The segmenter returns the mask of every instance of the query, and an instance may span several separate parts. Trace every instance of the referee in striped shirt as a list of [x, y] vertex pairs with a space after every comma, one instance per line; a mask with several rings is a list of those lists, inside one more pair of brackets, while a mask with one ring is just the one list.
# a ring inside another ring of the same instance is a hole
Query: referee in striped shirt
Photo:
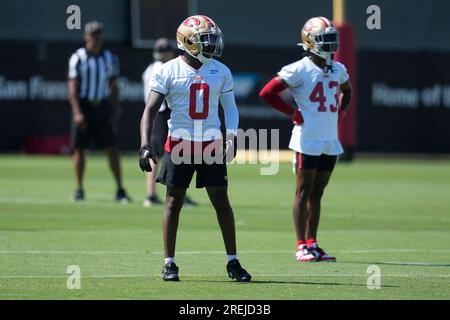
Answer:
[[118, 121], [120, 116], [119, 95], [116, 78], [119, 74], [119, 61], [109, 50], [103, 49], [102, 40], [103, 25], [95, 20], [86, 24], [84, 38], [85, 46], [73, 53], [69, 61], [68, 76], [68, 85], [69, 99], [72, 110], [72, 144], [74, 149], [73, 158], [77, 187], [74, 197], [75, 202], [84, 200], [83, 180], [85, 164], [85, 150], [90, 147], [93, 140], [96, 148], [106, 148], [110, 164], [117, 186], [116, 200], [122, 202], [130, 202], [122, 183], [119, 152], [116, 143], [116, 136]]

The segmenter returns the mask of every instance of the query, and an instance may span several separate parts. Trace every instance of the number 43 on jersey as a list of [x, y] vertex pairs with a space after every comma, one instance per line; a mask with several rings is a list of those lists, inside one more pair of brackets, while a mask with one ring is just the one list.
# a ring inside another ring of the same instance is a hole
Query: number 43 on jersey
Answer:
[[[315, 102], [319, 103], [318, 110], [318, 112], [325, 112], [327, 111], [326, 102], [326, 98], [324, 92], [324, 86], [322, 81], [321, 81], [317, 83], [309, 97], [311, 102]], [[340, 87], [338, 82], [336, 81], [330, 81], [328, 84], [329, 89], [334, 89], [335, 87], [334, 104], [330, 104], [329, 107], [330, 112], [337, 112], [338, 109], [337, 106], [339, 100], [340, 94]]]

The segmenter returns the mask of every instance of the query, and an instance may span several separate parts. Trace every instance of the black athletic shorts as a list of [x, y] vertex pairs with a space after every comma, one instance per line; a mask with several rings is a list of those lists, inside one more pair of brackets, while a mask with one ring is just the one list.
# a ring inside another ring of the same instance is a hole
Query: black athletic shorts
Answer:
[[318, 171], [323, 171], [332, 172], [335, 166], [337, 160], [337, 156], [331, 155], [327, 155], [323, 154], [319, 156], [314, 156], [300, 153], [296, 152], [295, 157], [294, 166], [296, 172], [299, 169], [315, 169]]
[[227, 186], [228, 184], [227, 168], [225, 163], [220, 164], [216, 163], [211, 164], [207, 164], [203, 162], [199, 164], [195, 164], [193, 159], [190, 164], [183, 163], [179, 164], [175, 164], [172, 160], [171, 153], [165, 152], [162, 159], [161, 169], [156, 181], [169, 187], [187, 189], [189, 186], [193, 176], [194, 172], [196, 172], [196, 188], [211, 187], [220, 187]]
[[152, 150], [157, 158], [159, 159], [163, 157], [164, 149], [164, 145], [165, 145], [168, 133], [168, 126], [167, 122], [170, 118], [171, 111], [167, 106], [164, 111], [158, 112], [155, 120], [151, 140], [151, 146]]
[[116, 136], [111, 121], [113, 113], [112, 107], [107, 101], [103, 101], [96, 105], [94, 105], [86, 101], [80, 101], [81, 112], [83, 113], [87, 125], [84, 129], [78, 126], [73, 122], [73, 118], [72, 116], [71, 133], [72, 148], [83, 149], [92, 147], [101, 148], [116, 146]]

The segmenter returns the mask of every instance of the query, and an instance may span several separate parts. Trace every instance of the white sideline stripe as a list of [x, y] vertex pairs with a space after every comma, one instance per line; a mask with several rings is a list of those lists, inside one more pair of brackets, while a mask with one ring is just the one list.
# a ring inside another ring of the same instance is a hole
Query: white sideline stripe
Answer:
[[[70, 254], [93, 255], [143, 255], [147, 254], [154, 255], [160, 255], [164, 253], [161, 251], [64, 251], [26, 250], [22, 251], [18, 250], [2, 250], [0, 254], [50, 254], [61, 255]], [[344, 250], [333, 250], [333, 252], [355, 254], [378, 253], [450, 253], [450, 249], [435, 249], [431, 250], [421, 249], [394, 249], [366, 249]], [[241, 254], [280, 253], [293, 253], [293, 250], [243, 250], [238, 252]], [[211, 254], [225, 254], [225, 251], [178, 251], [177, 254], [182, 255]]]
[[[145, 278], [160, 277], [160, 274], [151, 274], [145, 275], [141, 274], [137, 275], [125, 275], [116, 274], [114, 275], [95, 275], [81, 276], [81, 278], [91, 278], [95, 279], [110, 278]], [[302, 278], [315, 277], [356, 277], [367, 278], [367, 274], [363, 273], [364, 274], [309, 274], [304, 273], [300, 274], [292, 274], [289, 276], [297, 276]], [[450, 274], [439, 274], [435, 275], [425, 274], [382, 274], [382, 277], [389, 277], [412, 278], [422, 277], [429, 278], [450, 278]], [[45, 278], [67, 278], [67, 275], [11, 275], [9, 276], [0, 276], [0, 279], [22, 279]], [[182, 276], [193, 277], [217, 277], [219, 274], [189, 274], [183, 273]], [[286, 277], [286, 275], [274, 274], [257, 274], [254, 278], [261, 277]]]

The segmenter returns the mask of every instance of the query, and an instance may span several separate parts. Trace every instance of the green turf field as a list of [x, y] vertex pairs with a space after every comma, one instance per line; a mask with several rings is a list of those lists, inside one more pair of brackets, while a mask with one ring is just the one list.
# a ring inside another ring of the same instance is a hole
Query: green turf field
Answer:
[[[257, 165], [229, 166], [230, 194], [236, 217], [239, 258], [243, 265], [253, 276], [253, 283], [236, 283], [229, 280], [225, 272], [226, 256], [215, 216], [203, 190], [191, 190], [190, 195], [202, 204], [197, 208], [185, 208], [181, 215], [176, 257], [181, 279], [180, 283], [165, 283], [160, 278], [163, 257], [161, 227], [162, 208], [143, 209], [144, 178], [138, 167], [136, 157], [125, 157], [123, 163], [126, 187], [135, 202], [129, 205], [120, 205], [112, 201], [115, 191], [105, 158], [96, 156], [87, 160], [86, 203], [71, 203], [74, 186], [71, 163], [69, 157], [0, 156], [0, 299], [393, 299], [450, 299], [450, 161], [359, 160], [352, 164], [339, 164], [324, 197], [319, 243], [338, 258], [335, 264], [317, 263], [301, 264], [294, 260], [295, 241], [290, 209], [294, 191], [294, 178], [289, 164], [282, 164], [277, 176], [261, 176]], [[81, 270], [81, 290], [68, 290], [66, 270], [69, 265], [78, 265]], [[367, 267], [375, 264], [381, 268], [381, 289], [367, 289]]]

